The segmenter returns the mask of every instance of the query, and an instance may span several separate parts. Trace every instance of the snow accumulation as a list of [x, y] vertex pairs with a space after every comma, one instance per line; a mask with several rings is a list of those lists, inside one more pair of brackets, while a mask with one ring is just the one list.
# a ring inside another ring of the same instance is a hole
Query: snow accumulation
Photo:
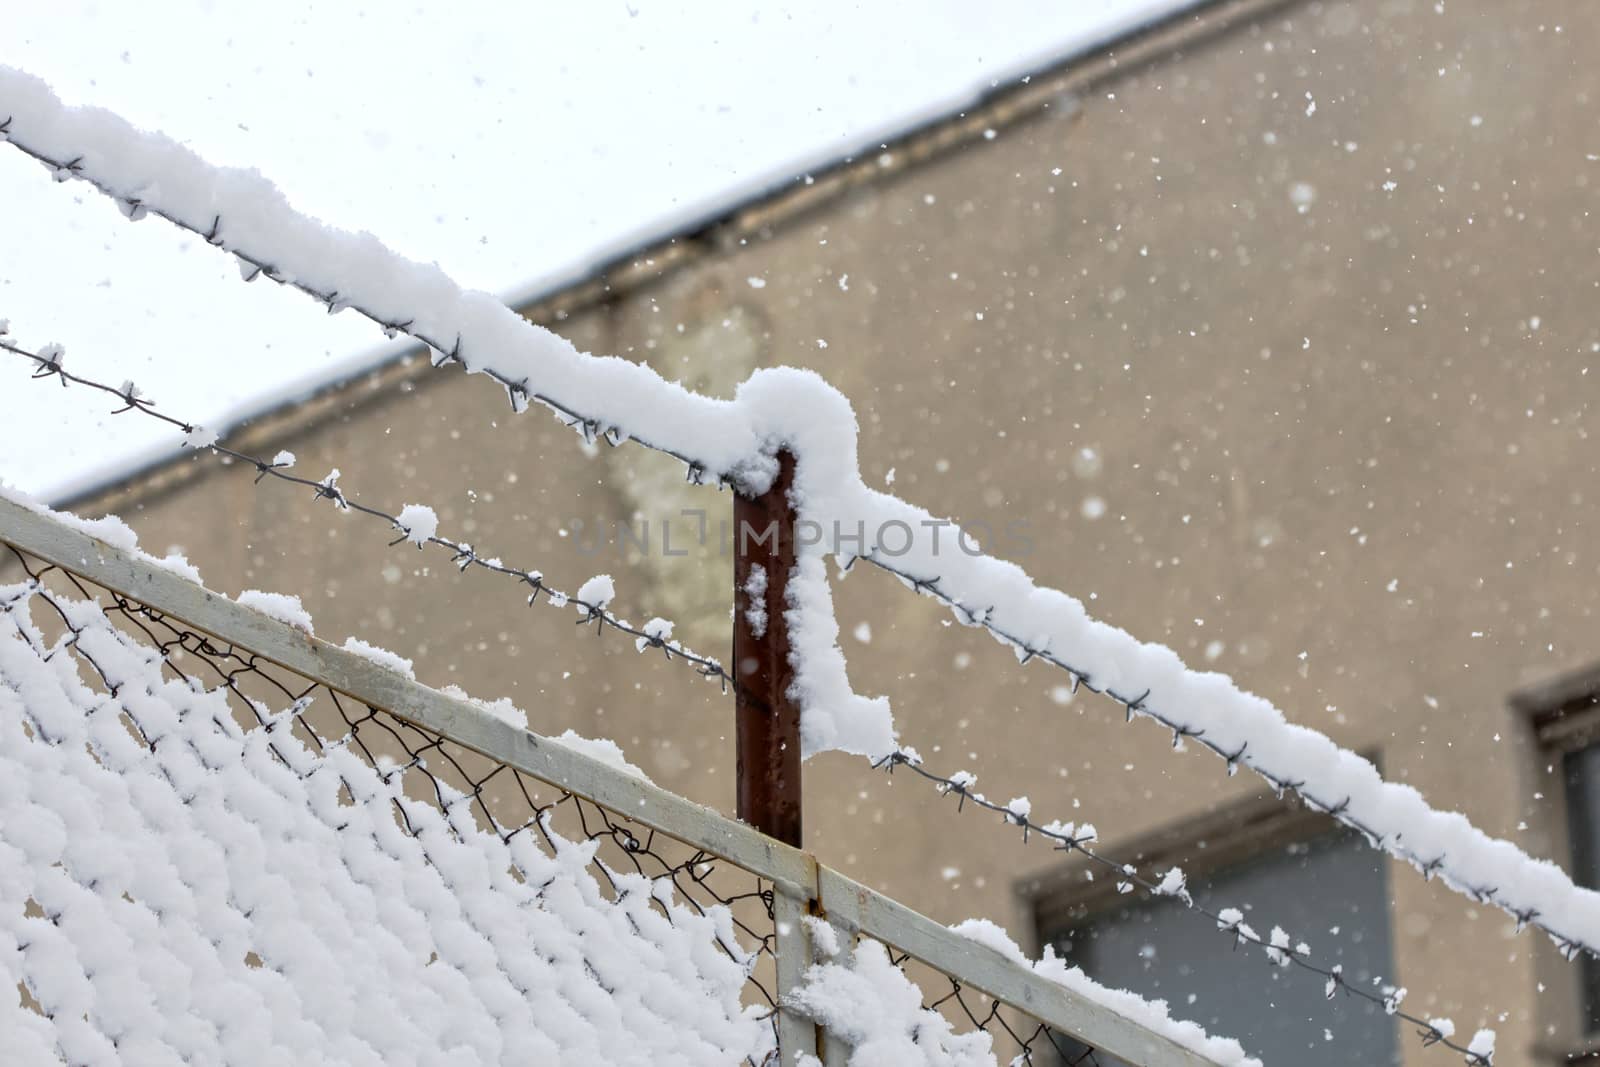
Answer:
[[[479, 830], [466, 797], [446, 790], [444, 810], [406, 795], [401, 774], [382, 778], [351, 746], [305, 747], [294, 730], [240, 729], [224, 692], [165, 678], [160, 654], [119, 632], [92, 602], [57, 599], [80, 632], [77, 648], [105, 670], [118, 695], [86, 688], [74, 657], [34, 626], [26, 604], [39, 590], [28, 583], [0, 588], [7, 632], [0, 639], [0, 951], [0, 976], [26, 995], [0, 998], [0, 1040], [7, 1062], [303, 1064], [732, 1064], [771, 1048], [771, 1027], [739, 1001], [749, 961], [730, 958], [717, 945], [734, 945], [732, 916], [720, 906], [699, 913], [638, 874], [613, 871], [614, 895], [589, 873], [595, 845], [520, 833], [507, 841]], [[397, 805], [417, 832], [406, 835], [395, 818]], [[136, 721], [151, 743], [141, 743], [129, 723]]]
[[510, 698], [504, 697], [491, 701], [475, 697], [459, 687], [448, 683], [439, 690], [452, 697], [469, 703], [513, 727], [525, 730], [529, 728], [526, 713], [512, 702]]
[[851, 1047], [847, 1067], [996, 1067], [990, 1035], [981, 1030], [958, 1034], [942, 1014], [922, 1007], [923, 994], [889, 958], [885, 947], [876, 941], [863, 940], [856, 945], [846, 962], [823, 962], [812, 965], [803, 982], [786, 1000], [787, 1006], [822, 1025]]
[[415, 680], [413, 661], [389, 650], [372, 644], [353, 636], [348, 636], [343, 644], [344, 649], [369, 660], [389, 670], [394, 671], [411, 680]]
[[1148, 1001], [1134, 993], [1102, 986], [1054, 955], [1053, 948], [1046, 946], [1044, 958], [1038, 961], [1030, 961], [1001, 927], [987, 920], [970, 919], [951, 927], [955, 932], [975, 942], [989, 947], [1020, 966], [1026, 967], [1076, 993], [1117, 1013], [1223, 1066], [1260, 1067], [1260, 1061], [1248, 1056], [1236, 1040], [1210, 1036], [1196, 1023], [1171, 1019], [1165, 1000]]
[[219, 437], [218, 432], [208, 427], [196, 425], [184, 437], [183, 442], [185, 446], [194, 449], [204, 449], [216, 443]]
[[439, 521], [438, 516], [430, 506], [418, 504], [406, 504], [398, 515], [398, 527], [407, 540], [420, 548], [438, 533]]
[[665, 645], [669, 647], [673, 645], [672, 636], [675, 626], [673, 622], [661, 617], [653, 617], [641, 627], [645, 636], [636, 637], [635, 642], [636, 651], [643, 652], [653, 645]]
[[[810, 967], [801, 986], [790, 994], [786, 1004], [842, 1037], [851, 1047], [848, 1067], [993, 1067], [997, 1063], [989, 1034], [980, 1030], [959, 1034], [940, 1013], [923, 1008], [923, 993], [889, 958], [883, 944], [863, 938], [845, 960], [825, 959]], [[1044, 960], [1031, 962], [999, 927], [985, 920], [970, 920], [951, 929], [963, 937], [996, 950], [1018, 966], [1031, 970], [1092, 1002], [1126, 1017], [1223, 1067], [1259, 1067], [1261, 1062], [1247, 1055], [1236, 1040], [1209, 1036], [1199, 1024], [1171, 1019], [1164, 1001], [1147, 1001], [1133, 993], [1103, 987], [1047, 951]], [[837, 957], [839, 947], [828, 925], [819, 922], [812, 927], [820, 956]]]
[[131, 554], [152, 565], [196, 584], [201, 584], [200, 572], [180, 553], [174, 552], [164, 557], [157, 557], [140, 549], [136, 532], [119, 517], [110, 515], [94, 519], [86, 519], [71, 513], [55, 511], [25, 492], [0, 480], [0, 497], [41, 515], [46, 515], [72, 528]]
[[239, 604], [252, 609], [309, 634], [314, 634], [312, 618], [304, 608], [298, 595], [278, 593], [251, 589], [242, 592], [237, 599]]
[[825, 555], [859, 533], [870, 538], [858, 552], [913, 578], [916, 591], [939, 596], [964, 625], [982, 626], [1024, 659], [1067, 663], [1086, 684], [1192, 736], [1214, 750], [1363, 828], [1374, 843], [1463, 893], [1539, 923], [1559, 939], [1600, 950], [1600, 894], [1576, 887], [1558, 867], [1480, 832], [1461, 814], [1434, 810], [1414, 788], [1384, 781], [1371, 763], [1313, 730], [1292, 724], [1267, 700], [1242, 690], [1224, 675], [1190, 670], [1173, 651], [1093, 619], [1077, 598], [1039, 585], [1016, 564], [965, 551], [939, 551], [932, 537], [913, 537], [905, 548], [872, 542], [868, 531], [954, 526], [915, 505], [865, 485], [857, 461], [857, 422], [848, 400], [813, 372], [783, 367], [758, 369], [727, 401], [690, 392], [642, 363], [581, 353], [571, 343], [517, 315], [487, 293], [463, 291], [436, 266], [408, 261], [366, 233], [344, 232], [300, 213], [258, 172], [214, 167], [171, 138], [139, 130], [110, 112], [64, 106], [42, 81], [0, 66], [0, 112], [11, 117], [5, 137], [47, 162], [57, 180], [86, 179], [116, 200], [131, 218], [155, 212], [207, 236], [215, 246], [271, 268], [263, 273], [326, 297], [332, 308], [353, 307], [432, 346], [440, 356], [498, 380], [519, 410], [535, 399], [560, 411], [586, 438], [631, 439], [691, 460], [691, 473], [756, 494], [770, 487], [781, 448], [798, 457], [791, 502], [803, 520], [834, 536], [800, 544], [788, 611], [804, 752], [839, 750], [880, 758], [896, 750], [896, 735], [887, 699], [856, 694], [849, 682], [825, 568]]
[[644, 781], [650, 781], [647, 775], [638, 767], [627, 760], [623, 751], [614, 741], [604, 738], [590, 738], [582, 736], [569, 728], [559, 735], [554, 736], [553, 740], [609, 766]]
[[1185, 871], [1178, 867], [1171, 867], [1163, 874], [1157, 886], [1156, 892], [1160, 895], [1176, 897], [1187, 901], [1189, 896]]
[[765, 597], [768, 586], [768, 577], [765, 567], [759, 564], [752, 564], [742, 590], [746, 597], [745, 617], [752, 636], [758, 639], [764, 637], [767, 629], [768, 621]]
[[614, 580], [608, 573], [592, 576], [582, 584], [575, 595], [576, 600], [598, 609], [605, 609], [616, 596]]

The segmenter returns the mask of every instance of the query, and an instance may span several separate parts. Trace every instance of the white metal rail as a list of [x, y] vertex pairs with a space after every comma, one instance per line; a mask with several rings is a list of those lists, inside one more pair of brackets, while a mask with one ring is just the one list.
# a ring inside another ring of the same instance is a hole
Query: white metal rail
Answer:
[[[267, 660], [662, 833], [728, 861], [774, 884], [778, 997], [799, 984], [813, 956], [803, 915], [821, 915], [843, 932], [868, 936], [1095, 1048], [1143, 1067], [1201, 1067], [1212, 1062], [1137, 1022], [1089, 1000], [816, 861], [812, 855], [769, 838], [750, 827], [530, 731], [517, 728], [464, 701], [432, 689], [227, 598], [43, 514], [0, 497], [0, 540]], [[778, 1032], [784, 1065], [818, 1051], [818, 1034], [813, 1022], [780, 1008]], [[843, 1064], [843, 1050], [837, 1041], [824, 1041], [829, 1067]]]

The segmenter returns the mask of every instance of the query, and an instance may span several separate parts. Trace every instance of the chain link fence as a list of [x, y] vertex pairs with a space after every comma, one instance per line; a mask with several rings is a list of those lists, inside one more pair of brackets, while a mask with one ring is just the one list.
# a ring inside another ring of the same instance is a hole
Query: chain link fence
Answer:
[[[889, 961], [918, 988], [923, 1008], [941, 1015], [955, 1041], [986, 1033], [998, 1061], [1041, 1066], [1120, 1063], [1079, 1039], [1096, 1025], [1073, 1016], [1081, 1007], [1068, 992], [823, 867], [807, 856], [664, 792], [618, 767], [603, 770], [603, 788], [575, 788], [567, 771], [541, 776], [524, 755], [488, 756], [482, 730], [494, 735], [503, 707], [471, 705], [473, 730], [440, 729], [415, 709], [397, 711], [336, 672], [285, 666], [300, 656], [345, 657], [394, 693], [462, 703], [433, 691], [267, 619], [54, 520], [0, 500], [0, 608], [8, 622], [0, 640], [26, 640], [74, 658], [80, 681], [119, 704], [121, 724], [140, 746], [158, 745], [128, 700], [117, 699], [123, 680], [100, 663], [82, 633], [106, 625], [159, 657], [162, 674], [198, 693], [221, 692], [237, 731], [263, 733], [274, 756], [293, 770], [299, 751], [353, 753], [385, 783], [399, 783], [391, 807], [395, 828], [407, 835], [426, 834], [442, 823], [430, 817], [418, 825], [418, 805], [426, 805], [459, 835], [473, 829], [500, 839], [509, 862], [529, 841], [549, 857], [576, 843], [593, 849], [585, 869], [613, 899], [631, 892], [626, 875], [648, 879], [652, 909], [671, 920], [680, 908], [719, 920], [716, 948], [746, 974], [741, 1000], [769, 1035], [743, 1062], [762, 1067], [814, 1053], [829, 1067], [845, 1067], [859, 1035], [818, 1025], [827, 1020], [792, 1009], [783, 996], [804, 984], [806, 968], [819, 958], [802, 916], [822, 917], [846, 937], [886, 945]], [[1211, 1061], [1125, 1019], [1111, 1029], [1128, 1048], [1156, 1050], [1136, 1063], [1193, 1065]], [[186, 596], [224, 609], [217, 617], [188, 621], [205, 613], [173, 602]], [[1026, 1012], [992, 994], [1012, 990], [1007, 999], [1040, 1004]], [[240, 616], [252, 616], [256, 632], [234, 631]], [[513, 721], [514, 734], [554, 748]], [[23, 1006], [42, 1012], [23, 981]], [[85, 604], [99, 605], [86, 624]]]

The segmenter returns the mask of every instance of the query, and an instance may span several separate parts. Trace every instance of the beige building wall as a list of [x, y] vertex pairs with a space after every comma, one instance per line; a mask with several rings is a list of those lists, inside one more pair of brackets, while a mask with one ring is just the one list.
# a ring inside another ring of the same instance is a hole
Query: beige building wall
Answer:
[[[1172, 30], [1143, 62], [1137, 44], [1085, 59], [1008, 104], [890, 150], [817, 194], [804, 188], [625, 269], [607, 299], [573, 304], [555, 327], [583, 348], [645, 360], [696, 388], [724, 395], [755, 366], [815, 367], [854, 401], [866, 476], [943, 515], [1025, 524], [1034, 577], [1086, 599], [1096, 614], [1272, 699], [1292, 718], [1377, 757], [1388, 775], [1536, 854], [1562, 857], [1559, 768], [1506, 706], [1510, 691], [1600, 657], [1600, 495], [1590, 413], [1600, 381], [1599, 7], [1579, 2], [1357, 0], [1268, 6], [1219, 33]], [[524, 598], [504, 579], [456, 572], [440, 554], [384, 546], [367, 521], [202, 460], [96, 502], [122, 512], [154, 550], [179, 545], [217, 588], [298, 592], [326, 638], [357, 634], [415, 659], [421, 680], [518, 702], [537, 730], [613, 736], [661, 785], [730, 810], [732, 705], [714, 686]], [[615, 574], [625, 615], [673, 617], [690, 643], [720, 652], [727, 642], [731, 562], [696, 548], [685, 558], [583, 552], [579, 519], [679, 520], [682, 507], [728, 514], [728, 496], [684, 485], [681, 468], [635, 448], [591, 448], [544, 414], [515, 415], [485, 378], [391, 371], [240, 435], [254, 449], [293, 448], [305, 475], [337, 467], [362, 501], [433, 504], [445, 531], [572, 588], [597, 570]], [[835, 589], [854, 686], [891, 697], [902, 738], [942, 769], [970, 768], [991, 797], [1030, 796], [1036, 816], [1094, 821], [1110, 854], [1261, 788], [1089, 694], [1062, 700], [1063, 677], [1030, 665], [880, 574], [857, 571]], [[1026, 886], [1061, 869], [1060, 855], [853, 759], [829, 754], [808, 765], [807, 842], [823, 859], [945, 921], [985, 914], [1031, 940]], [[1406, 1008], [1500, 1030], [1500, 1064], [1532, 1063], [1574, 1037], [1572, 970], [1505, 918], [1395, 865], [1390, 871], [1397, 978], [1412, 991]], [[1453, 1062], [1402, 1033], [1407, 1065]]]

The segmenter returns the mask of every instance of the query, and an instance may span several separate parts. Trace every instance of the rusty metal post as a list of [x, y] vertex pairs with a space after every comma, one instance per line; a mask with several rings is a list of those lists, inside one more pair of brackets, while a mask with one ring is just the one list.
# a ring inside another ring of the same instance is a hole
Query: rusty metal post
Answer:
[[785, 612], [787, 591], [795, 563], [795, 519], [788, 497], [795, 470], [795, 457], [788, 451], [778, 453], [779, 472], [769, 491], [757, 498], [735, 496], [733, 669], [736, 680], [737, 817], [773, 838], [800, 847], [802, 830], [800, 708], [787, 696], [794, 677], [789, 660], [789, 636]]

